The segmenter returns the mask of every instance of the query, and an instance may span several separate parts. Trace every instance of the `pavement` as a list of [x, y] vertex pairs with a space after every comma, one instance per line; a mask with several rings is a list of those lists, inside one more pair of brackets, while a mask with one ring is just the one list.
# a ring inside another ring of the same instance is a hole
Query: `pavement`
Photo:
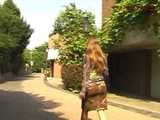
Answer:
[[[32, 74], [34, 75], [22, 78], [17, 78], [17, 81], [9, 81], [2, 84], [0, 84], [0, 120], [80, 120], [81, 107], [81, 101], [77, 95], [73, 94], [62, 89], [62, 83], [57, 78], [57, 82], [50, 80], [44, 81], [42, 75], [40, 74]], [[119, 107], [113, 105], [109, 105], [107, 110], [105, 111], [108, 120], [159, 120], [159, 118], [154, 117], [146, 114], [146, 115]], [[96, 111], [91, 111], [89, 115], [90, 120], [98, 120], [98, 116]]]
[[[145, 115], [160, 119], [160, 100], [158, 99], [150, 98], [146, 98], [142, 97], [129, 94], [117, 92], [113, 92], [115, 93], [108, 93], [107, 96], [108, 101], [109, 105], [121, 108], [122, 109], [128, 110], [133, 112], [140, 113], [144, 115]], [[60, 89], [60, 88], [63, 89], [63, 84], [61, 79], [49, 78], [48, 77], [48, 81], [44, 82], [47, 84], [55, 88]]]

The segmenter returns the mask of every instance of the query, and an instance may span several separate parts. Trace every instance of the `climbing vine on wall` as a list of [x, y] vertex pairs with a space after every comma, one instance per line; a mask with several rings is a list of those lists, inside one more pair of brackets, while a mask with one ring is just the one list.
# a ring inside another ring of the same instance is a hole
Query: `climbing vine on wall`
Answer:
[[[160, 24], [157, 19], [159, 19], [160, 13], [160, 0], [117, 0], [117, 2], [115, 6], [113, 7], [113, 11], [111, 17], [105, 19], [102, 29], [102, 30], [100, 33], [101, 43], [104, 49], [106, 50], [110, 50], [110, 48], [119, 44], [124, 38], [127, 32], [128, 31], [135, 28], [139, 27], [141, 29], [145, 30], [146, 28], [148, 29], [152, 29], [157, 37], [160, 39]], [[155, 20], [154, 22], [150, 22], [152, 18], [155, 18]]]

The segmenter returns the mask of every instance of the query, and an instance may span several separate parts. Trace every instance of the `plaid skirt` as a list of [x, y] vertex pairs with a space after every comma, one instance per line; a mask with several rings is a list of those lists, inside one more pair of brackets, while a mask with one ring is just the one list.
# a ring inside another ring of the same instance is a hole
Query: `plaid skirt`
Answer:
[[95, 82], [91, 82], [87, 84], [87, 90], [86, 94], [85, 99], [82, 100], [82, 109], [86, 109], [88, 111], [96, 110], [101, 109], [107, 109], [107, 100], [106, 96], [107, 92], [106, 86], [104, 81], [93, 81]]

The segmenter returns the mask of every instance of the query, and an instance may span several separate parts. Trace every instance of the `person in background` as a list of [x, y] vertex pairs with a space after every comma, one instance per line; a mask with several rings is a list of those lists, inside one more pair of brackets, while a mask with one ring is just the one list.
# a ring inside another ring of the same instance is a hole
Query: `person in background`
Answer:
[[106, 97], [107, 91], [105, 79], [109, 74], [108, 71], [108, 67], [106, 62], [106, 58], [96, 38], [95, 37], [91, 37], [90, 39], [89, 37], [86, 47], [86, 51], [84, 57], [83, 75], [82, 86], [81, 90], [80, 95], [79, 95], [82, 101], [82, 103], [81, 108], [82, 106], [81, 120], [88, 120], [88, 112], [92, 110], [98, 110], [96, 111], [108, 109], [107, 108], [107, 102]]

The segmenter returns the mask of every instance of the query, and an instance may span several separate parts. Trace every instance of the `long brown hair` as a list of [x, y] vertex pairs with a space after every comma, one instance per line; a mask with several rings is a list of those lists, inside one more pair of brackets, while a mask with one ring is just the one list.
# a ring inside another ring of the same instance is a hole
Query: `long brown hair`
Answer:
[[96, 71], [96, 72], [100, 73], [104, 73], [105, 71], [106, 70], [107, 70], [106, 62], [107, 60], [97, 40], [95, 37], [90, 37], [92, 38], [89, 38], [87, 43], [86, 50], [86, 56], [87, 58], [90, 62], [90, 69], [95, 69]]

